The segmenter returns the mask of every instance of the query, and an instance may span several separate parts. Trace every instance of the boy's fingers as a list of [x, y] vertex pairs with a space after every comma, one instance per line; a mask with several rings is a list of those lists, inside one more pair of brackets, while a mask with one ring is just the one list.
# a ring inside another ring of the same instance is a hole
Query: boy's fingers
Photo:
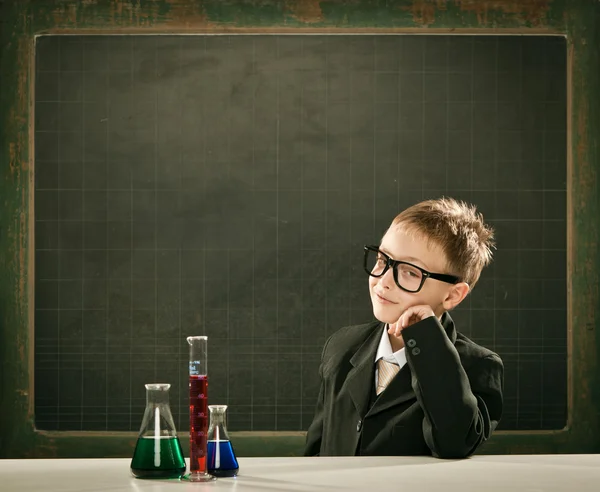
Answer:
[[424, 306], [413, 306], [406, 309], [402, 314], [396, 323], [391, 324], [388, 329], [388, 333], [399, 337], [403, 329], [412, 324], [414, 324], [421, 320], [425, 315]]
[[404, 328], [407, 326], [408, 322], [412, 316], [413, 312], [412, 308], [408, 308], [402, 315], [400, 319], [401, 323], [401, 327]]

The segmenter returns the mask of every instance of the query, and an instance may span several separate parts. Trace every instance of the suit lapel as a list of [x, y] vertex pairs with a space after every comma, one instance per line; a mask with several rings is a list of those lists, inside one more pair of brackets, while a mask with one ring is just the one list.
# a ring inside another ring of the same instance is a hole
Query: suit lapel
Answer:
[[[399, 405], [411, 399], [416, 398], [413, 388], [413, 384], [418, 384], [417, 380], [411, 381], [414, 377], [407, 362], [401, 369], [388, 386], [378, 397], [369, 411], [367, 415], [372, 416], [394, 406]], [[454, 345], [457, 336], [453, 321], [448, 313], [444, 313], [440, 321], [449, 339]], [[374, 355], [371, 360], [373, 364]]]
[[369, 335], [350, 360], [353, 367], [349, 372], [346, 381], [346, 386], [352, 400], [358, 412], [361, 417], [365, 415], [369, 409], [370, 393], [374, 384], [374, 373], [375, 367], [374, 360], [384, 326], [378, 322]]
[[412, 375], [408, 363], [406, 363], [392, 380], [387, 387], [377, 398], [368, 413], [369, 417], [379, 413], [393, 406], [398, 405], [416, 397], [412, 387], [411, 380]]
[[453, 321], [451, 317], [447, 311], [442, 316], [440, 322], [442, 326], [448, 337], [453, 345], [456, 343], [457, 335], [456, 329]]

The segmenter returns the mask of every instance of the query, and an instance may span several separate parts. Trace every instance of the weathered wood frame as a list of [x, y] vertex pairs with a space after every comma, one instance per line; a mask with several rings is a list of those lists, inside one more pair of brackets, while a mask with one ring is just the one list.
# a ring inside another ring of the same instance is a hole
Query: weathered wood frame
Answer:
[[[304, 33], [467, 33], [490, 34], [550, 34], [566, 36], [568, 51], [568, 160], [567, 164], [568, 312], [568, 425], [561, 431], [499, 432], [482, 448], [482, 453], [563, 453], [600, 451], [600, 411], [599, 326], [598, 176], [598, 140], [600, 132], [599, 81], [600, 3], [594, 0], [323, 0], [203, 0], [6, 0], [1, 5], [0, 118], [0, 457], [114, 457], [131, 455], [136, 437], [133, 433], [75, 432], [51, 432], [35, 430], [33, 388], [34, 197], [33, 126], [33, 86], [35, 35], [49, 33], [201, 33], [209, 32]], [[300, 454], [304, 438], [301, 432], [238, 432], [232, 436], [239, 456], [280, 456]]]

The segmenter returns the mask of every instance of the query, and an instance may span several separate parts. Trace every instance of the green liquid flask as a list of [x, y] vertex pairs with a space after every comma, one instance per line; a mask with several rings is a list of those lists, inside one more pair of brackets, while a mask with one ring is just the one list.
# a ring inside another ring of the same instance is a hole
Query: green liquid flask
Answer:
[[178, 438], [169, 404], [169, 394], [170, 384], [146, 384], [146, 406], [140, 431], [131, 464], [131, 473], [135, 478], [158, 479], [179, 479], [184, 475], [186, 467], [180, 443]]

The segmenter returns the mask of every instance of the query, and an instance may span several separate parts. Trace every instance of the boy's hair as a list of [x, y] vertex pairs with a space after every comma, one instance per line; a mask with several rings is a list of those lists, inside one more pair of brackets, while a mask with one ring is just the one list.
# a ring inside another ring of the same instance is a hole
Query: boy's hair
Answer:
[[449, 270], [472, 288], [480, 277], [482, 269], [490, 263], [492, 258], [492, 248], [495, 248], [493, 229], [484, 223], [482, 214], [477, 212], [475, 206], [450, 198], [444, 197], [439, 199], [423, 201], [408, 208], [399, 214], [393, 221], [391, 227], [398, 226], [404, 228], [407, 233], [421, 236], [441, 247], [447, 257]]

